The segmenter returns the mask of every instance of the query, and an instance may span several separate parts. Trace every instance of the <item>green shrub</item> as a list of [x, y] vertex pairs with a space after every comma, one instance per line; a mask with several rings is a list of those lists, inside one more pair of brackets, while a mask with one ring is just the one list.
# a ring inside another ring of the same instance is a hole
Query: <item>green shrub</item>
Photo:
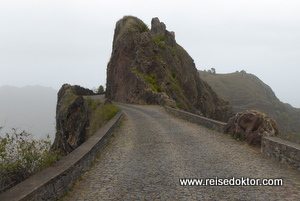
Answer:
[[128, 30], [130, 32], [137, 32], [138, 30], [132, 27], [129, 27]]
[[154, 40], [156, 44], [160, 47], [164, 49], [166, 46], [164, 42], [165, 40], [165, 36], [163, 35], [158, 36], [154, 37]]
[[140, 28], [141, 32], [145, 32], [149, 31], [149, 29], [147, 25], [143, 23], [143, 24], [140, 25]]
[[137, 72], [137, 67], [132, 67], [131, 70], [133, 72]]
[[160, 35], [155, 37], [154, 38], [154, 39], [156, 42], [161, 41], [165, 41], [165, 35]]
[[155, 80], [157, 79], [157, 75], [155, 74], [151, 74], [150, 77]]
[[153, 91], [157, 92], [161, 92], [162, 88], [162, 87], [155, 84], [151, 89]]
[[156, 92], [160, 92], [162, 91], [162, 87], [158, 85], [157, 84], [157, 76], [158, 75], [154, 74], [149, 75], [151, 76], [145, 75], [144, 76], [147, 82], [151, 84], [152, 85], [151, 90]]
[[103, 93], [104, 91], [104, 87], [101, 85], [100, 85], [97, 91], [99, 93]]
[[157, 91], [157, 92], [161, 92], [162, 88], [161, 86], [156, 85], [154, 86]]
[[4, 137], [0, 138], [0, 178], [1, 176], [0, 185], [0, 193], [22, 181], [28, 178], [39, 171], [51, 165], [59, 159], [58, 151], [56, 152], [50, 152], [51, 143], [48, 135], [46, 140], [33, 140], [32, 135], [24, 131], [18, 134], [16, 129], [12, 129], [13, 133], [11, 134], [6, 133]]
[[146, 80], [153, 85], [156, 83], [157, 79], [157, 75], [153, 74], [152, 74], [149, 76], [145, 75]]
[[177, 76], [178, 75], [174, 72], [172, 72], [172, 78], [174, 78], [174, 80]]
[[176, 52], [173, 50], [171, 50], [171, 52], [172, 56], [176, 56]]
[[245, 140], [244, 139], [242, 136], [238, 136], [234, 138], [236, 139], [236, 140], [241, 142]]

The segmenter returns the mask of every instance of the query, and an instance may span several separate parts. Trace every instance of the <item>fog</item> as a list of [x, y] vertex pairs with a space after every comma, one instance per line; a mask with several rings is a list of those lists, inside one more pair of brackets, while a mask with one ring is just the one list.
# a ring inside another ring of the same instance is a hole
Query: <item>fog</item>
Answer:
[[218, 73], [230, 73], [239, 70], [244, 70], [257, 76], [272, 88], [280, 100], [300, 108], [300, 94], [296, 92], [300, 85], [299, 72], [300, 56], [300, 1], [290, 0], [211, 0], [161, 1], [155, 0], [148, 2], [132, 0], [124, 1], [119, 0], [103, 1], [57, 0], [47, 1], [30, 0], [24, 1], [18, 0], [0, 1], [0, 86], [7, 85], [22, 87], [29, 85], [38, 85], [51, 87], [57, 90], [65, 83], [76, 84], [91, 88], [106, 84], [106, 67], [110, 57], [115, 23], [125, 15], [137, 16], [147, 24], [150, 25], [152, 17], [159, 17], [166, 25], [168, 30], [175, 31], [177, 42], [189, 52], [199, 70], [208, 69], [214, 67]]
[[55, 134], [55, 121], [56, 101], [57, 91], [51, 88], [38, 86], [27, 86], [22, 88], [18, 88], [9, 86], [0, 87], [0, 92], [1, 96], [0, 103], [0, 127], [4, 127], [0, 132], [3, 136], [6, 133], [13, 134], [12, 128], [17, 129], [18, 134], [24, 130], [29, 133], [32, 134], [35, 139], [46, 139], [46, 136], [49, 134], [51, 141], [53, 142]]

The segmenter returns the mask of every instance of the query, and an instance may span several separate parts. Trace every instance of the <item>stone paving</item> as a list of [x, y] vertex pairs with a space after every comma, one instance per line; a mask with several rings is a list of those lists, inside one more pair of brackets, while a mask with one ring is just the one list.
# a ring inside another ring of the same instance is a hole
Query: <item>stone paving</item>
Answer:
[[[83, 200], [300, 200], [300, 173], [263, 156], [258, 149], [250, 147], [233, 139], [229, 136], [177, 118], [167, 113], [161, 106], [141, 106], [120, 104], [125, 114], [120, 128], [111, 140], [110, 144], [103, 150], [100, 157], [95, 163], [94, 167], [83, 175], [82, 180], [77, 182], [72, 192], [62, 199], [66, 201]], [[256, 178], [284, 178], [284, 186], [180, 186], [179, 178], [216, 178], [239, 178], [243, 177]]]

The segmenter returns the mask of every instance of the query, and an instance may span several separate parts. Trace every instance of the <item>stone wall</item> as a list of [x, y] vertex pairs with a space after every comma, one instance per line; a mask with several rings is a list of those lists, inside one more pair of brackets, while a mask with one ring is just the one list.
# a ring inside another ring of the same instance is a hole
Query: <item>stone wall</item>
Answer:
[[24, 200], [57, 200], [65, 194], [66, 194], [75, 181], [79, 179], [82, 174], [87, 170], [108, 142], [118, 125], [122, 115], [122, 112], [118, 112], [107, 124], [97, 131], [94, 135], [68, 155], [62, 159], [52, 166], [38, 173], [26, 180], [22, 182], [5, 192], [0, 195], [0, 200], [7, 200], [11, 201]]
[[[295, 143], [291, 142], [275, 137], [263, 137], [261, 143], [261, 152], [265, 155], [287, 165], [292, 168], [300, 171], [300, 144]], [[201, 125], [220, 132], [224, 133], [224, 127], [226, 123], [218, 121], [197, 115], [191, 113], [176, 109], [166, 106], [165, 109], [170, 113], [178, 117], [197, 124]]]
[[222, 133], [224, 132], [224, 128], [226, 124], [226, 123], [215, 120], [201, 116], [194, 114], [181, 110], [172, 108], [168, 106], [165, 107], [165, 108], [169, 113], [173, 114], [173, 115], [191, 122], [201, 125], [214, 130], [218, 131]]
[[295, 143], [291, 142], [275, 137], [263, 137], [261, 143], [261, 152], [265, 155], [274, 159], [289, 166], [294, 169], [300, 170], [300, 144]]

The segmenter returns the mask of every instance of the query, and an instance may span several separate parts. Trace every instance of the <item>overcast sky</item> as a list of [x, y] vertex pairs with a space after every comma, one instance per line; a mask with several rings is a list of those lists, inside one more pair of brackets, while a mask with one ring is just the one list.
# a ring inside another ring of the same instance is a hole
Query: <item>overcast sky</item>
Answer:
[[181, 1], [155, 0], [150, 1], [132, 0], [111, 0], [107, 1], [93, 0], [11, 0], [7, 1], [1, 0], [0, 5], [0, 85], [10, 85], [20, 87], [28, 85], [50, 86], [58, 90], [63, 83], [78, 84], [90, 88], [106, 84], [106, 67], [110, 57], [115, 23], [125, 15], [131, 15], [136, 16], [150, 26], [152, 17], [157, 17], [166, 24], [168, 30], [175, 32], [177, 43], [187, 50], [194, 60], [199, 70], [208, 69], [212, 67], [216, 68], [217, 73], [228, 73], [243, 70], [256, 75], [273, 89], [280, 100], [291, 104], [296, 107], [300, 107], [300, 75], [300, 1], [296, 0], [190, 0]]

